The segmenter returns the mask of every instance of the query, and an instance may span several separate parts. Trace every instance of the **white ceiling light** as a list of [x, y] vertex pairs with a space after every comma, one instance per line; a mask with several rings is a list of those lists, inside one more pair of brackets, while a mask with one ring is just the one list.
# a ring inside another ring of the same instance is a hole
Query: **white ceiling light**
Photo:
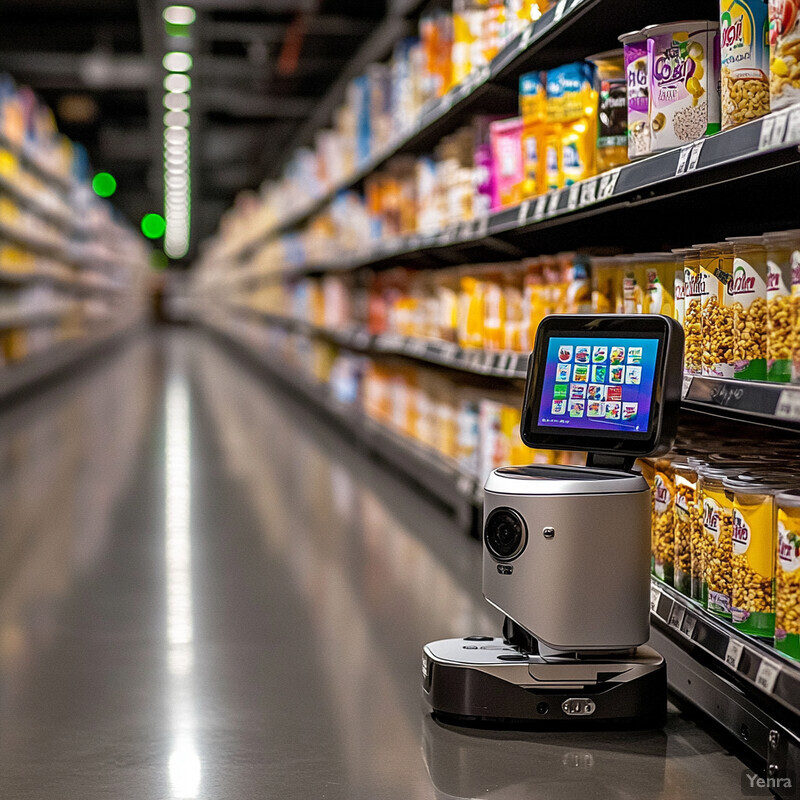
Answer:
[[190, 25], [195, 21], [196, 17], [195, 11], [192, 7], [184, 5], [173, 5], [165, 8], [163, 12], [163, 17], [166, 22], [175, 25]]
[[185, 127], [169, 127], [165, 130], [164, 135], [165, 141], [171, 144], [181, 144], [188, 141], [189, 134]]
[[188, 92], [191, 87], [191, 80], [188, 75], [180, 73], [170, 73], [164, 78], [163, 85], [166, 91], [176, 93], [181, 93]]
[[164, 95], [163, 104], [166, 108], [175, 111], [184, 111], [188, 109], [190, 105], [190, 100], [188, 95], [184, 93], [172, 93], [170, 92]]
[[176, 51], [165, 54], [162, 63], [165, 69], [171, 72], [188, 72], [192, 67], [192, 58], [190, 54], [186, 52]]
[[189, 114], [184, 111], [168, 111], [164, 116], [164, 122], [165, 126], [188, 127], [190, 119]]

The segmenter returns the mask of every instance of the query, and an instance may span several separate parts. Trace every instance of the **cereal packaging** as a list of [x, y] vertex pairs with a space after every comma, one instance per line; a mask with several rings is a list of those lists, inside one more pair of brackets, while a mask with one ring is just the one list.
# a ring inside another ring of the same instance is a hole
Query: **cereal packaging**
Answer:
[[673, 586], [674, 576], [674, 524], [673, 513], [675, 496], [674, 471], [669, 459], [661, 459], [656, 462], [652, 492], [652, 530], [653, 564], [655, 576]]
[[530, 197], [544, 193], [546, 189], [545, 182], [544, 129], [546, 113], [546, 93], [544, 83], [539, 73], [533, 72], [521, 75], [519, 83], [519, 102], [523, 122], [522, 141], [522, 152], [524, 176], [522, 187], [522, 197]]
[[773, 540], [773, 518], [775, 489], [768, 484], [751, 481], [725, 480], [726, 492], [733, 495], [732, 534], [731, 610], [733, 625], [743, 633], [773, 637], [775, 626], [773, 589], [775, 544]]
[[685, 339], [685, 372], [692, 375], [701, 374], [702, 368], [703, 339], [702, 320], [702, 306], [705, 293], [705, 283], [701, 278], [699, 268], [699, 251], [693, 249], [686, 253], [684, 261], [684, 277], [685, 307], [684, 327]]
[[691, 596], [692, 558], [692, 543], [701, 539], [701, 511], [698, 503], [697, 468], [686, 460], [673, 460], [675, 497], [673, 510], [674, 520], [674, 587], [687, 596]]
[[596, 66], [596, 84], [598, 103], [597, 170], [602, 172], [628, 162], [627, 147], [627, 97], [626, 78], [623, 61], [623, 50], [619, 49], [592, 56], [588, 59]]
[[718, 89], [718, 64], [714, 61], [718, 53], [716, 22], [694, 21], [650, 26], [643, 31], [647, 35], [648, 57], [647, 65], [650, 92], [649, 113], [651, 152], [657, 152], [672, 148], [720, 130], [720, 105]]
[[795, 659], [800, 661], [800, 492], [792, 491], [779, 494], [776, 498], [777, 514], [777, 549], [775, 590], [776, 594], [775, 637], [775, 646], [777, 650]]
[[[597, 93], [595, 89], [595, 67], [587, 62], [576, 62], [548, 71], [547, 76], [547, 122], [552, 126], [557, 126], [561, 185], [567, 186], [596, 174], [597, 104]], [[546, 154], [548, 179], [550, 185], [550, 155]]]
[[727, 129], [767, 114], [770, 108], [769, 78], [768, 11], [766, 0], [720, 0], [720, 36], [721, 58], [720, 84], [722, 129]]
[[698, 264], [701, 299], [702, 352], [701, 361], [701, 374], [716, 377], [733, 377], [733, 313], [725, 304], [726, 286], [730, 278], [729, 265], [732, 255], [732, 247], [728, 245], [703, 244], [697, 246], [698, 254]]
[[727, 285], [726, 300], [733, 312], [733, 357], [734, 377], [744, 380], [766, 380], [767, 372], [766, 358], [767, 344], [767, 310], [766, 287], [767, 276], [766, 255], [762, 237], [740, 237], [730, 239], [734, 247], [734, 254], [731, 277]]
[[792, 292], [793, 274], [796, 270], [800, 279], [800, 230], [766, 234], [764, 238], [767, 250], [767, 381], [783, 383], [791, 381], [792, 359], [795, 337], [793, 326]]
[[700, 486], [702, 509], [704, 579], [704, 593], [708, 610], [722, 617], [731, 618], [730, 598], [732, 516], [733, 512], [732, 502], [726, 498], [723, 483], [725, 469], [700, 468]]
[[501, 208], [520, 203], [523, 182], [522, 143], [523, 122], [520, 117], [497, 121], [490, 123], [490, 133], [494, 163], [497, 194], [497, 200]]
[[800, 17], [796, 0], [769, 0], [770, 83], [770, 96], [771, 108], [775, 110], [800, 102]]
[[647, 39], [641, 32], [635, 31], [620, 36], [619, 40], [623, 45], [627, 92], [627, 134], [628, 156], [631, 160], [650, 154], [649, 107], [649, 86], [647, 68]]

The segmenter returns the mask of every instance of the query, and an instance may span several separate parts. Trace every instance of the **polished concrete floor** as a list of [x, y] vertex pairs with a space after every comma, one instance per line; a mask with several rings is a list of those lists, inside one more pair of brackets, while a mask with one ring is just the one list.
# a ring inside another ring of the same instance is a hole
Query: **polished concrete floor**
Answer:
[[437, 725], [426, 716], [420, 701], [420, 649], [427, 640], [495, 630], [497, 618], [479, 595], [479, 547], [412, 491], [199, 332], [151, 333], [55, 387], [0, 413], [0, 795], [4, 800], [126, 798], [414, 800], [425, 798], [729, 798], [741, 796], [742, 763], [674, 709], [664, 732], [616, 734], [481, 734]]

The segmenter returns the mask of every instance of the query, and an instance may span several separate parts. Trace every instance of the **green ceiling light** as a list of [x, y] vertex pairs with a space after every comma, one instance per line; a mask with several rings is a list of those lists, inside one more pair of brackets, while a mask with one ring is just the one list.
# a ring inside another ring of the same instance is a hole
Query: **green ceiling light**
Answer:
[[157, 213], [148, 213], [141, 219], [141, 228], [142, 232], [147, 238], [154, 239], [160, 238], [165, 233], [166, 224], [163, 216]]
[[115, 179], [110, 173], [104, 172], [100, 172], [95, 175], [92, 180], [92, 187], [95, 193], [99, 196], [105, 198], [111, 197], [115, 192], [117, 187], [117, 183]]
[[175, 72], [179, 73], [188, 72], [192, 67], [192, 57], [189, 53], [180, 51], [173, 51], [165, 54], [162, 61], [164, 68], [170, 72]]

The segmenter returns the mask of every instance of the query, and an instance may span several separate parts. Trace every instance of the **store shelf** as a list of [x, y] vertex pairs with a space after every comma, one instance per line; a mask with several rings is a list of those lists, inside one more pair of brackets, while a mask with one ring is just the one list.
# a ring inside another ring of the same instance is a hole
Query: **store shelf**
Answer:
[[68, 303], [53, 308], [28, 311], [14, 311], [0, 310], [0, 331], [10, 329], [54, 324], [58, 322], [73, 309]]
[[66, 238], [60, 241], [55, 241], [30, 234], [13, 225], [0, 221], [0, 239], [7, 239], [31, 251], [63, 260], [67, 260], [65, 254], [68, 243]]
[[[653, 23], [651, 8], [634, 0], [605, 0], [557, 0], [541, 18], [519, 34], [488, 64], [476, 70], [442, 97], [429, 103], [407, 127], [398, 131], [396, 137], [387, 148], [375, 154], [348, 177], [275, 224], [254, 232], [248, 239], [232, 248], [228, 256], [245, 261], [262, 245], [273, 238], [301, 226], [345, 190], [358, 187], [366, 177], [398, 154], [418, 154], [432, 150], [441, 138], [477, 114], [504, 113], [510, 116], [516, 113], [518, 98], [517, 82], [520, 75], [529, 70], [553, 67], [575, 58], [584, 58], [594, 52], [618, 47], [617, 35]], [[697, 4], [684, 0], [674, 0], [670, 11], [677, 19], [697, 17]]]
[[476, 510], [482, 501], [480, 489], [475, 478], [461, 471], [457, 465], [439, 453], [394, 431], [373, 419], [355, 407], [338, 402], [331, 394], [329, 388], [316, 383], [285, 364], [278, 355], [253, 347], [235, 326], [220, 319], [206, 317], [202, 320], [204, 325], [253, 361], [303, 396], [305, 400], [346, 431], [351, 438], [393, 466], [427, 493], [453, 510], [456, 515], [471, 530], [473, 526]]
[[[718, 186], [790, 165], [800, 165], [800, 107], [793, 107], [739, 127], [621, 167], [480, 218], [460, 223], [430, 235], [416, 234], [382, 242], [367, 251], [343, 254], [333, 259], [284, 270], [284, 277], [339, 271], [377, 265], [412, 255], [435, 257], [448, 250], [457, 252], [465, 246], [481, 244], [514, 257], [525, 255], [515, 239], [508, 239], [508, 233], [534, 235], [543, 230], [571, 223], [583, 224], [590, 217], [600, 222], [612, 213], [646, 205], [655, 219], [657, 212], [651, 207], [660, 201], [673, 202], [678, 196], [701, 189]], [[451, 263], [459, 263], [459, 257], [451, 258]], [[654, 233], [664, 234], [656, 227]]]
[[743, 420], [794, 430], [800, 429], [800, 385], [735, 380], [696, 376], [685, 376], [683, 388], [683, 406], [689, 409], [731, 418], [739, 418]]
[[15, 199], [37, 216], [62, 228], [69, 228], [73, 223], [73, 219], [66, 206], [61, 212], [42, 202], [36, 195], [25, 190], [16, 183], [0, 173], [0, 191]]
[[113, 346], [142, 327], [140, 319], [121, 326], [116, 325], [101, 332], [92, 334], [82, 339], [60, 343], [40, 353], [35, 354], [20, 362], [0, 367], [0, 403], [8, 402], [24, 392], [43, 382], [53, 378], [83, 361], [95, 357], [108, 347]]
[[753, 692], [763, 699], [780, 705], [791, 713], [800, 731], [800, 665], [753, 637], [744, 635], [721, 619], [715, 617], [675, 590], [653, 578], [651, 589], [651, 613], [653, 621], [671, 638], [685, 649], [695, 652], [700, 651], [714, 662], [716, 672], [736, 682], [744, 691]]
[[29, 169], [39, 177], [57, 188], [67, 195], [74, 187], [72, 180], [55, 170], [43, 160], [39, 154], [34, 151], [28, 146], [24, 145], [20, 147], [8, 140], [4, 134], [0, 131], [0, 146], [11, 151], [21, 159], [25, 167]]

